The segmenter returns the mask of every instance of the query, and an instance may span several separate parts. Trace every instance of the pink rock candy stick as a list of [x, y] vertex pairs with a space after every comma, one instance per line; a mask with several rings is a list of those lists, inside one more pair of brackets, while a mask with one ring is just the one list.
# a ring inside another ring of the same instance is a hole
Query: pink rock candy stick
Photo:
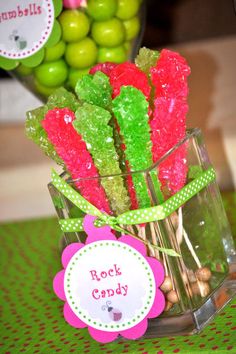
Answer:
[[[54, 146], [58, 154], [64, 162], [73, 179], [92, 177], [99, 176], [98, 172], [94, 164], [91, 156], [87, 150], [85, 142], [81, 138], [81, 136], [77, 133], [72, 124], [75, 118], [75, 114], [67, 108], [59, 109], [56, 108], [52, 110], [49, 110], [42, 121], [42, 125], [46, 132], [47, 132], [48, 138]], [[80, 190], [82, 195], [86, 199], [99, 209], [110, 214], [111, 212], [104, 190], [96, 179], [89, 180], [79, 180], [75, 182], [76, 187]]]
[[114, 98], [118, 95], [119, 95], [121, 87], [124, 86], [132, 86], [140, 90], [145, 96], [147, 100], [148, 100], [150, 96], [151, 88], [148, 82], [148, 79], [145, 73], [140, 70], [134, 63], [126, 62], [125, 62], [114, 67], [109, 74], [110, 79], [110, 83], [113, 89], [113, 98]]
[[[154, 107], [153, 115], [150, 121], [151, 133], [153, 160], [155, 163], [159, 159], [186, 135], [186, 114], [188, 110], [187, 98], [188, 92], [187, 78], [190, 73], [190, 69], [184, 58], [177, 53], [165, 49], [161, 51], [159, 59], [155, 67], [151, 67], [151, 79], [155, 88]], [[159, 165], [159, 179], [163, 187], [167, 187], [172, 193], [176, 193], [185, 183], [187, 170], [186, 163], [186, 147], [182, 146], [173, 153], [163, 162]]]

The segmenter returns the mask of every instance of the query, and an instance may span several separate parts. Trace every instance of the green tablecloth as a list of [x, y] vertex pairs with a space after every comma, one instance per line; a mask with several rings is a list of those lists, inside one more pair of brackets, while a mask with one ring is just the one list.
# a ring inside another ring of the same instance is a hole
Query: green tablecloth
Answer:
[[[60, 237], [60, 232], [56, 219], [46, 219], [4, 224], [0, 226], [1, 245], [0, 249], [1, 275], [0, 281], [1, 303], [1, 310], [0, 353], [8, 354], [17, 353], [40, 353], [44, 354], [53, 353], [133, 353], [147, 354], [192, 353], [236, 353], [236, 300], [230, 303], [201, 334], [192, 336], [151, 339], [147, 340], [127, 341], [119, 340], [109, 344], [100, 344], [91, 339], [86, 329], [80, 330], [71, 327], [63, 320], [62, 309], [63, 304], [54, 294], [52, 288], [52, 280], [54, 276], [61, 268], [58, 247], [58, 241]], [[236, 194], [228, 193], [224, 198], [234, 236], [236, 234]]]

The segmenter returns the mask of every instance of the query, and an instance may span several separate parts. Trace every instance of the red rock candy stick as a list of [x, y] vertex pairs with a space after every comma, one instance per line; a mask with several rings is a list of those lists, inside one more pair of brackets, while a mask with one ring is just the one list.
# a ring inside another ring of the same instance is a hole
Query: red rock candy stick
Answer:
[[148, 82], [148, 79], [145, 73], [140, 70], [135, 64], [129, 62], [125, 62], [116, 66], [111, 70], [109, 74], [110, 80], [111, 85], [113, 89], [113, 98], [115, 98], [120, 92], [120, 88], [123, 86], [132, 86], [140, 90], [145, 96], [147, 100], [149, 100], [151, 89], [151, 88]]
[[[153, 161], [156, 162], [168, 151], [186, 135], [186, 114], [188, 110], [187, 99], [188, 92], [187, 77], [190, 73], [190, 69], [187, 64], [184, 58], [177, 53], [165, 49], [161, 51], [159, 59], [155, 67], [151, 67], [151, 81], [155, 88], [154, 110], [152, 118], [150, 122], [151, 130], [151, 138], [153, 145], [152, 151], [153, 155]], [[185, 182], [187, 169], [186, 164], [186, 147], [182, 146], [162, 163], [159, 165], [159, 179], [163, 187], [167, 187], [173, 194], [183, 187]]]
[[[65, 164], [73, 179], [92, 177], [98, 176], [98, 173], [91, 156], [87, 150], [86, 145], [74, 128], [72, 124], [75, 118], [75, 114], [67, 108], [59, 109], [56, 108], [52, 110], [49, 110], [42, 121], [42, 125], [46, 132], [47, 132], [48, 138], [54, 146], [56, 151]], [[99, 209], [111, 214], [111, 212], [105, 193], [98, 180], [94, 179], [89, 180], [79, 180], [75, 182], [76, 187], [78, 187], [82, 195], [90, 202]]]

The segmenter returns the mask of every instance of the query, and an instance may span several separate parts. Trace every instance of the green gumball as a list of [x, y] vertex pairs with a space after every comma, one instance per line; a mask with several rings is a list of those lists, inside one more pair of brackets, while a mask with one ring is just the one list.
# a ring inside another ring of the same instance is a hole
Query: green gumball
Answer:
[[138, 17], [136, 16], [123, 22], [125, 29], [126, 36], [125, 36], [127, 41], [134, 39], [138, 34], [140, 30], [140, 21]]
[[69, 43], [66, 48], [65, 57], [66, 61], [70, 67], [77, 69], [84, 69], [91, 66], [96, 62], [98, 49], [95, 43], [91, 38], [87, 37], [86, 38], [82, 40], [79, 42], [73, 43]]
[[130, 41], [126, 41], [126, 43], [125, 41], [123, 45], [126, 51], [126, 53], [130, 53], [132, 46]]
[[40, 65], [34, 69], [34, 73], [37, 80], [41, 85], [48, 87], [54, 87], [58, 86], [63, 85], [63, 84], [67, 78], [68, 74], [68, 68], [64, 60], [60, 59], [60, 60], [52, 62], [46, 62]]
[[59, 20], [62, 30], [62, 39], [66, 42], [75, 42], [79, 41], [87, 36], [88, 33], [90, 28], [90, 22], [88, 17], [82, 11], [76, 10], [66, 10], [61, 13]]
[[118, 7], [116, 15], [119, 18], [123, 20], [126, 20], [131, 18], [135, 16], [139, 10], [140, 4], [139, 0], [118, 0]]
[[56, 61], [60, 59], [63, 55], [65, 51], [66, 45], [64, 41], [59, 41], [55, 46], [47, 48], [45, 48], [45, 54], [44, 61], [50, 62], [51, 61]]
[[17, 74], [19, 74], [21, 76], [27, 76], [31, 74], [32, 74], [33, 70], [33, 69], [22, 64], [20, 64], [15, 70]]
[[90, 17], [97, 21], [102, 21], [110, 19], [115, 16], [117, 9], [117, 0], [88, 0], [87, 5], [87, 11]]
[[72, 69], [74, 68], [69, 69], [68, 82], [68, 86], [69, 84], [70, 88], [74, 89], [78, 80], [82, 78], [85, 75], [89, 73], [90, 67], [83, 69]]
[[106, 61], [117, 63], [121, 63], [127, 60], [127, 57], [126, 50], [123, 45], [120, 46], [112, 48], [108, 48], [100, 47], [98, 51], [98, 62], [108, 62]]
[[98, 45], [102, 47], [114, 47], [118, 46], [124, 41], [125, 37], [125, 28], [123, 24], [120, 20], [116, 18], [113, 18], [110, 20], [99, 22], [97, 21], [93, 22], [91, 31], [92, 35], [93, 38]]

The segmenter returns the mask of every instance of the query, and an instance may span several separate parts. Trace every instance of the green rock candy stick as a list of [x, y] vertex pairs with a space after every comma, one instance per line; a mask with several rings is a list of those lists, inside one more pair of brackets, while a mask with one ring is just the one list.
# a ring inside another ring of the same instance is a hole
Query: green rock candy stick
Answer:
[[28, 111], [26, 114], [27, 118], [26, 119], [25, 128], [27, 137], [31, 139], [42, 149], [45, 154], [54, 160], [57, 164], [65, 166], [63, 162], [57, 154], [52, 144], [49, 140], [46, 132], [43, 128], [41, 124], [41, 120], [42, 121], [47, 110], [45, 106], [43, 106], [31, 111]]
[[[97, 71], [94, 75], [87, 74], [82, 77], [82, 79], [78, 81], [75, 90], [78, 96], [80, 101], [101, 107], [107, 110], [112, 113], [112, 88], [108, 76], [101, 71]], [[119, 161], [122, 172], [125, 171], [125, 163], [123, 150], [121, 148], [121, 141], [113, 115], [108, 123], [112, 127], [113, 133], [113, 137], [116, 151], [119, 157]]]
[[[136, 171], [143, 170], [152, 165], [151, 141], [150, 137], [148, 121], [149, 120], [148, 111], [148, 103], [142, 92], [131, 86], [123, 86], [119, 95], [113, 101], [113, 111], [120, 127], [120, 132], [123, 138], [124, 143], [126, 147], [125, 152], [126, 158], [129, 162], [129, 165], [132, 171]], [[132, 176], [135, 189], [140, 208], [150, 206], [150, 199], [144, 177], [144, 175], [137, 173]]]
[[151, 88], [150, 96], [149, 105], [152, 110], [154, 109], [154, 105], [155, 87], [152, 82], [151, 77], [150, 68], [155, 67], [160, 56], [160, 53], [157, 51], [151, 50], [147, 48], [143, 47], [144, 48], [140, 48], [139, 52], [135, 60], [135, 63], [138, 68], [144, 72], [145, 72], [148, 78], [149, 84]]
[[151, 67], [155, 66], [160, 55], [161, 54], [157, 51], [151, 50], [147, 48], [144, 47], [140, 49], [138, 54], [135, 60], [135, 63], [138, 68], [144, 72], [149, 76]]
[[78, 107], [79, 107], [80, 103], [73, 93], [69, 92], [65, 88], [61, 87], [53, 92], [48, 98], [48, 100], [46, 106], [46, 111], [56, 108], [67, 108], [74, 112], [75, 112]]
[[[73, 123], [74, 128], [76, 129], [86, 143], [87, 147], [93, 158], [94, 163], [99, 171], [100, 176], [107, 176], [121, 173], [119, 165], [118, 156], [115, 149], [113, 137], [113, 130], [108, 124], [111, 118], [111, 114], [103, 108], [88, 103], [84, 103], [83, 106], [79, 107], [76, 112], [76, 119]], [[130, 206], [129, 198], [121, 176], [114, 176], [116, 177], [105, 178], [101, 178], [101, 183], [106, 193], [113, 211], [117, 214], [119, 214], [129, 210]]]
[[109, 80], [108, 76], [103, 73], [99, 71], [92, 75], [88, 74], [83, 76], [83, 78], [77, 82], [75, 89], [76, 93], [81, 101], [95, 105], [111, 111], [111, 95], [112, 91]]

